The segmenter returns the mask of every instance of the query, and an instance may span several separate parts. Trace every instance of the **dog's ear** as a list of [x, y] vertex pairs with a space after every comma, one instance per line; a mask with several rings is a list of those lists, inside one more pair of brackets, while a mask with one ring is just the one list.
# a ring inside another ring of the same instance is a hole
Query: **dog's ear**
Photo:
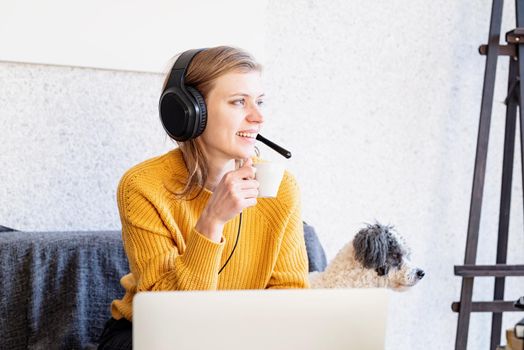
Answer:
[[388, 250], [388, 241], [386, 233], [377, 225], [368, 225], [368, 227], [361, 230], [357, 233], [353, 240], [353, 245], [356, 259], [366, 268], [373, 268], [375, 269], [384, 266], [386, 262]]

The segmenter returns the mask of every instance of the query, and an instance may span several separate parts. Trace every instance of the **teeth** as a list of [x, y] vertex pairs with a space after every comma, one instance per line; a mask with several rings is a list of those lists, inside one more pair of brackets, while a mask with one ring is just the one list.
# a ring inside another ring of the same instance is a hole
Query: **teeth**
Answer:
[[257, 134], [255, 133], [251, 133], [237, 132], [237, 135], [244, 137], [252, 138], [256, 138]]

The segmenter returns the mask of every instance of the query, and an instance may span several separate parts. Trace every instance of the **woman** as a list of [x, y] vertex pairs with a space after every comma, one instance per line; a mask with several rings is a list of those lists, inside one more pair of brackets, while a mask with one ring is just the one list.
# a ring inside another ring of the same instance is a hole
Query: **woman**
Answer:
[[[163, 155], [138, 164], [125, 173], [118, 187], [118, 204], [121, 221], [124, 247], [129, 260], [131, 273], [121, 278], [121, 283], [126, 292], [123, 298], [112, 302], [112, 317], [104, 330], [99, 349], [131, 348], [132, 299], [140, 291], [294, 288], [308, 288], [308, 265], [302, 225], [299, 188], [293, 176], [286, 170], [276, 198], [257, 198], [259, 185], [255, 178], [254, 163], [258, 162], [254, 138], [261, 129], [264, 119], [261, 109], [264, 96], [261, 81], [261, 67], [248, 53], [232, 47], [216, 47], [201, 51], [191, 60], [185, 75], [185, 85], [196, 88], [204, 98], [207, 110], [207, 123], [202, 135], [184, 142], [178, 142], [179, 147]], [[240, 224], [242, 235], [237, 231]]]

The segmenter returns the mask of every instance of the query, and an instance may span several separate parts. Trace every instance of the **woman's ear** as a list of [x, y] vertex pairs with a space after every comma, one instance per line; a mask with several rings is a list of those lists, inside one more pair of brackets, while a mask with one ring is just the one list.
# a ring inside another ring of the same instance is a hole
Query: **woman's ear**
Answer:
[[356, 234], [353, 240], [353, 244], [355, 257], [364, 267], [376, 269], [384, 266], [386, 263], [388, 248], [388, 240], [385, 232], [374, 225], [368, 225], [368, 227], [361, 230]]

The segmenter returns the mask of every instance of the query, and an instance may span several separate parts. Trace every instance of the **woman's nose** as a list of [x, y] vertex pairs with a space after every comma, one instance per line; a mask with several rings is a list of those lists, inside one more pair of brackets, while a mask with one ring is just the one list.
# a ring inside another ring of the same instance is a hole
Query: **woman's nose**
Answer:
[[263, 123], [264, 121], [264, 117], [262, 113], [262, 112], [258, 106], [253, 106], [250, 110], [248, 116], [247, 116], [249, 121], [254, 122]]

